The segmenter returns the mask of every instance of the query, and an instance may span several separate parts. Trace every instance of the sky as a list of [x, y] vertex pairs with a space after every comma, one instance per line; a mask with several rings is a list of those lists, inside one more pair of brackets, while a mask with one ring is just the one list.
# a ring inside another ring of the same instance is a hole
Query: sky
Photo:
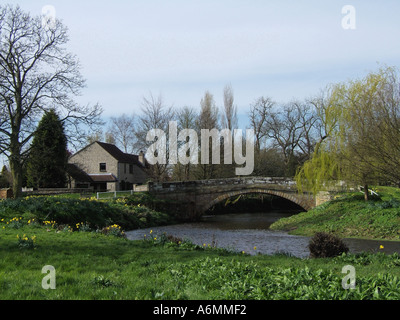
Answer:
[[[0, 4], [13, 3], [35, 15], [41, 15], [44, 6], [52, 6], [55, 14], [69, 29], [70, 42], [67, 49], [76, 54], [82, 66], [81, 73], [88, 82], [77, 101], [85, 105], [99, 103], [104, 109], [104, 117], [134, 113], [139, 114], [143, 98], [151, 93], [156, 96], [162, 95], [164, 104], [178, 108], [185, 106], [198, 108], [206, 90], [213, 94], [218, 107], [223, 107], [223, 88], [230, 83], [234, 91], [235, 103], [243, 120], [254, 101], [261, 96], [269, 97], [282, 104], [295, 99], [303, 100], [319, 93], [326, 85], [361, 77], [383, 65], [400, 66], [400, 18], [400, 0], [375, 1], [365, 0], [318, 0], [167, 0], [95, 0], [45, 0], [30, 0], [6, 1], [0, 0]], [[355, 16], [341, 10], [349, 4], [355, 11]], [[343, 28], [343, 20], [353, 29]]]

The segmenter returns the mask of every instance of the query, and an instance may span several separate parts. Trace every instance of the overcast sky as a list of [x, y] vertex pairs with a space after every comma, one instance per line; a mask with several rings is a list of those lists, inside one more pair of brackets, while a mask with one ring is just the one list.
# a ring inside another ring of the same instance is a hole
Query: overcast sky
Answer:
[[[245, 114], [249, 109], [250, 104], [260, 96], [268, 96], [282, 103], [295, 99], [303, 99], [316, 94], [328, 84], [362, 76], [378, 69], [380, 65], [400, 66], [400, 0], [375, 1], [303, 0], [211, 0], [115, 0], [111, 1], [75, 0], [30, 0], [6, 1], [0, 0], [2, 4], [10, 2], [34, 14], [41, 14], [45, 5], [53, 5], [57, 16], [70, 30], [69, 50], [77, 55], [82, 65], [82, 74], [87, 80], [87, 86], [78, 100], [82, 103], [100, 103], [103, 107], [105, 116], [134, 112], [139, 113], [142, 98], [151, 92], [155, 95], [162, 94], [165, 103], [176, 107], [189, 106], [198, 107], [206, 89], [214, 95], [217, 105], [222, 106], [223, 89], [226, 84], [232, 84], [239, 113]], [[352, 5], [356, 10], [356, 29], [343, 29], [341, 20], [347, 16], [341, 10], [346, 5]]]

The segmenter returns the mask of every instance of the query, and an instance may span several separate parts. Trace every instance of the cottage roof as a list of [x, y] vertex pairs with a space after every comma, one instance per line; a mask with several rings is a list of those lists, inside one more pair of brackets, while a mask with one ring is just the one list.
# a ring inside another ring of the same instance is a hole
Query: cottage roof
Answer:
[[101, 142], [97, 142], [98, 144], [112, 156], [117, 160], [122, 163], [126, 163], [135, 164], [139, 166], [143, 167], [142, 163], [139, 161], [139, 157], [136, 155], [128, 154], [123, 152], [117, 147], [115, 145]]

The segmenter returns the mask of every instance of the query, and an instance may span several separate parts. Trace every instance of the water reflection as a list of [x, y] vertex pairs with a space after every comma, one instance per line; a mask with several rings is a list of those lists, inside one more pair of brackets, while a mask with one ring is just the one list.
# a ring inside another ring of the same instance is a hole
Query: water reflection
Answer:
[[[289, 235], [285, 232], [273, 231], [269, 229], [270, 225], [279, 219], [293, 215], [293, 212], [288, 212], [272, 211], [274, 212], [262, 213], [229, 214], [210, 216], [205, 216], [201, 222], [176, 225], [138, 230], [126, 232], [128, 239], [135, 240], [140, 240], [153, 229], [153, 234], [161, 234], [165, 233], [171, 235], [184, 239], [189, 239], [194, 243], [200, 245], [206, 244], [241, 252], [242, 251], [251, 254], [267, 254], [286, 253], [297, 257], [304, 258], [309, 256], [308, 244], [310, 239], [306, 237]], [[351, 253], [367, 251], [382, 251], [389, 254], [395, 252], [400, 252], [400, 242], [379, 241], [354, 239], [343, 239], [349, 247]], [[380, 245], [384, 246], [383, 250], [379, 249]]]

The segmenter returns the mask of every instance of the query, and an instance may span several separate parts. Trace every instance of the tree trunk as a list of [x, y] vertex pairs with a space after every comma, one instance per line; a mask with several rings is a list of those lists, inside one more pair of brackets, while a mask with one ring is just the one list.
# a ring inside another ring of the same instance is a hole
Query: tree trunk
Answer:
[[[10, 138], [10, 153], [9, 160], [12, 178], [13, 180], [13, 198], [17, 198], [22, 196], [23, 172], [23, 168], [21, 156], [21, 146], [18, 137], [18, 133], [14, 133], [19, 132], [19, 126], [14, 126], [13, 128], [13, 132]], [[18, 129], [14, 128], [17, 127]]]
[[20, 163], [19, 159], [12, 159], [10, 156], [10, 166], [12, 177], [13, 183], [12, 187], [13, 191], [13, 197], [16, 198], [21, 197], [22, 195], [23, 173], [23, 171], [21, 163]]
[[368, 184], [364, 184], [364, 198], [367, 203], [369, 200]]

